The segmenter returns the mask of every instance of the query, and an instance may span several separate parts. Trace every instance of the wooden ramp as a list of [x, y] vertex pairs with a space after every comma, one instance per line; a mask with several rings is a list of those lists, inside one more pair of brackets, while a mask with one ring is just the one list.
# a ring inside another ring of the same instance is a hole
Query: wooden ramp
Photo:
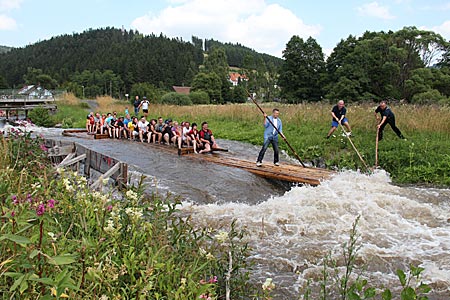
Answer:
[[[194, 154], [189, 149], [187, 152], [185, 147], [181, 153], [183, 158], [201, 161], [206, 161], [217, 164], [242, 169], [265, 178], [316, 186], [325, 180], [329, 180], [336, 172], [327, 169], [308, 167], [305, 168], [299, 165], [282, 162], [280, 166], [276, 166], [268, 162], [259, 167], [256, 166], [256, 162], [244, 159], [236, 158], [229, 152], [219, 151], [219, 152], [204, 154]], [[153, 149], [176, 155], [180, 154], [176, 147], [157, 144], [149, 144], [145, 143], [146, 146]], [[94, 139], [93, 135], [87, 135], [86, 130], [69, 130], [63, 132], [63, 135], [77, 137], [87, 139]], [[116, 142], [127, 143], [132, 147], [135, 142], [131, 142], [124, 140], [111, 140], [112, 143]]]

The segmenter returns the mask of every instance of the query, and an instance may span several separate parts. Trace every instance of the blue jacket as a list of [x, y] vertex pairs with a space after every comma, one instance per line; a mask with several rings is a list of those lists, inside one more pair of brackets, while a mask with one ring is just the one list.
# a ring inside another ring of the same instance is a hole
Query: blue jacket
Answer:
[[[269, 138], [273, 137], [274, 140], [278, 140], [278, 133], [276, 130], [273, 134], [274, 128], [271, 123], [267, 120], [266, 119], [266, 124], [264, 125], [265, 129], [264, 134], [264, 141], [268, 140]], [[277, 118], [277, 127], [278, 131], [282, 133], [282, 123], [280, 118]], [[267, 118], [273, 123], [273, 116], [268, 116]]]

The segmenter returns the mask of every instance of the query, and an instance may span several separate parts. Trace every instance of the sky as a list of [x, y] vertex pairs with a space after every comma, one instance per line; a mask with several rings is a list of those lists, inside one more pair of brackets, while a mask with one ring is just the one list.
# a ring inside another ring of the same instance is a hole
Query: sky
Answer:
[[286, 44], [294, 34], [306, 39], [311, 35], [322, 46], [324, 53], [329, 54], [339, 41], [351, 35], [359, 36], [366, 31], [395, 31], [409, 25], [439, 33], [446, 39], [450, 41], [450, 1], [438, 0], [421, 1], [417, 0], [338, 1], [270, 0], [163, 0], [159, 1], [143, 0], [76, 0], [0, 0], [0, 45], [21, 47], [59, 35], [81, 32], [90, 28], [111, 27], [133, 29], [145, 34], [162, 33], [170, 37], [180, 37], [189, 42], [192, 35], [202, 38], [212, 38], [225, 42], [237, 42], [261, 52], [281, 57]]

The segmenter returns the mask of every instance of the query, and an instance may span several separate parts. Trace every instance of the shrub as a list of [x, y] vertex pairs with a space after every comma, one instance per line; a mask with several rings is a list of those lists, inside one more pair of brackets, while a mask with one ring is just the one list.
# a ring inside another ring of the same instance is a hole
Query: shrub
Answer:
[[51, 127], [55, 125], [54, 121], [51, 117], [48, 110], [44, 108], [40, 107], [38, 107], [30, 111], [28, 115], [32, 122], [37, 125], [40, 126], [47, 127]]
[[193, 104], [210, 104], [209, 94], [203, 91], [194, 91], [196, 92], [191, 92], [189, 95], [189, 97]]
[[191, 105], [193, 104], [189, 96], [183, 94], [179, 94], [175, 92], [171, 92], [166, 94], [161, 97], [161, 102], [162, 104], [179, 105], [181, 106], [186, 105]]
[[412, 103], [417, 104], [422, 104], [439, 103], [443, 103], [447, 102], [448, 99], [437, 90], [433, 89], [434, 90], [429, 90], [425, 92], [419, 93], [413, 96], [412, 101]]

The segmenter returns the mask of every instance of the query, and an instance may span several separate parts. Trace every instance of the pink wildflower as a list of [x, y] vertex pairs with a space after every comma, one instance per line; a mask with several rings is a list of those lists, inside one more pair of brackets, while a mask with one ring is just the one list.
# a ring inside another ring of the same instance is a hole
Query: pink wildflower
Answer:
[[211, 277], [209, 281], [210, 284], [217, 283], [218, 281], [217, 276], [213, 276], [215, 277]]
[[48, 148], [43, 144], [41, 144], [40, 147], [41, 150], [46, 152], [47, 150], [48, 152]]
[[107, 207], [107, 211], [112, 211], [113, 206], [112, 205], [108, 205]]
[[42, 216], [44, 214], [45, 210], [45, 205], [43, 204], [39, 204], [37, 208], [36, 207], [36, 212], [37, 216]]
[[47, 207], [50, 208], [54, 208], [56, 201], [54, 199], [50, 199], [49, 201], [48, 199]]
[[15, 216], [15, 211], [12, 211], [11, 213], [11, 217], [14, 218]]
[[13, 202], [14, 206], [15, 205], [19, 204], [19, 201], [16, 195], [12, 195], [11, 198]]

